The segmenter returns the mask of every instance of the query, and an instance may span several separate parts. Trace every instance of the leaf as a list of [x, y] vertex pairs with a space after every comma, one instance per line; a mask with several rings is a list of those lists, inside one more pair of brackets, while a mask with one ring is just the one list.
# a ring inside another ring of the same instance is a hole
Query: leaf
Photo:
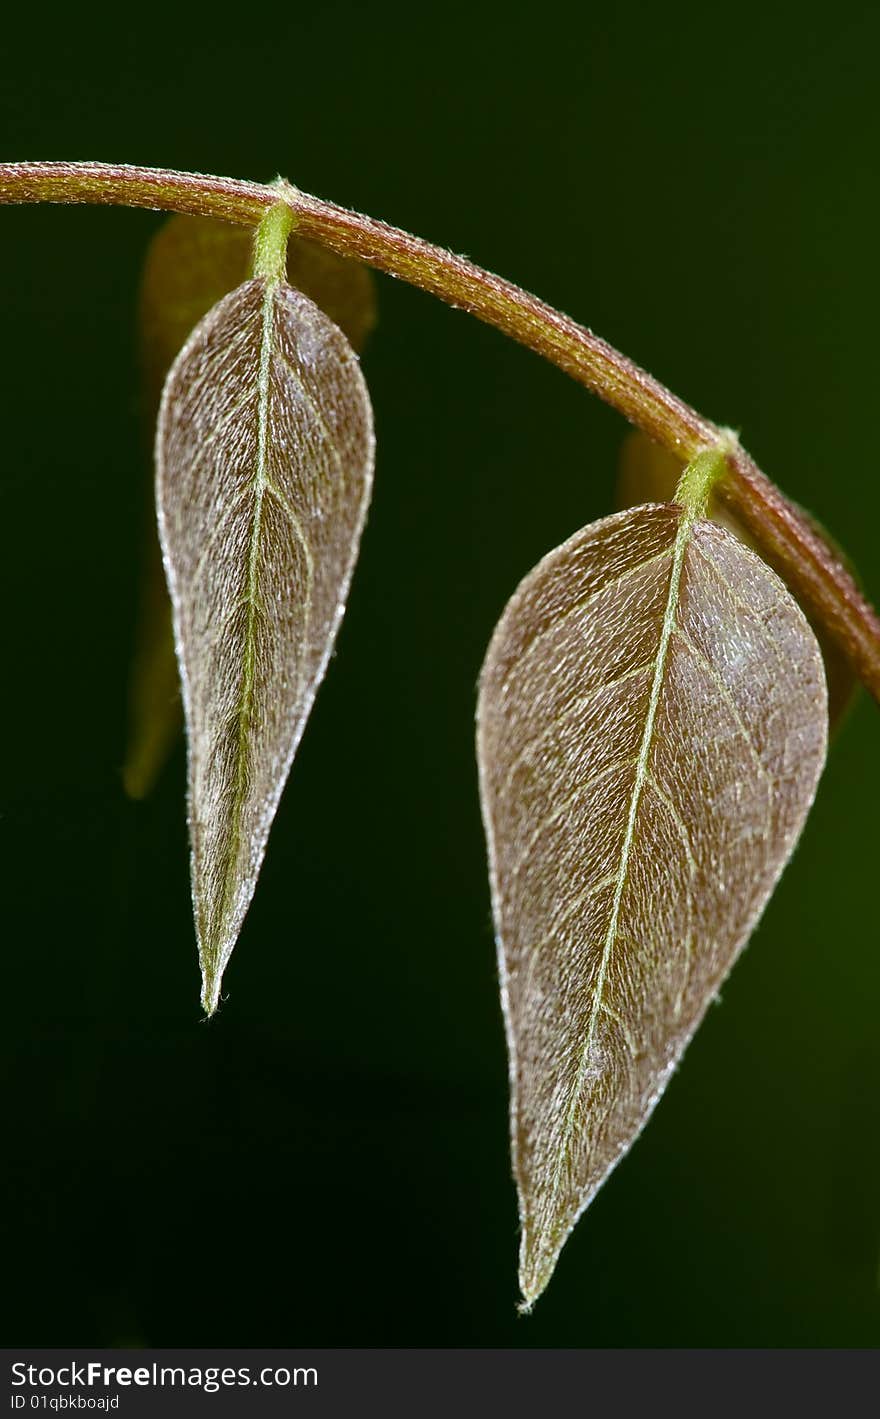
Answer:
[[[620, 455], [615, 501], [615, 507], [623, 509], [651, 501], [664, 501], [673, 497], [682, 469], [680, 462], [639, 431], [633, 431], [624, 439]], [[828, 690], [829, 720], [832, 733], [837, 731], [859, 688], [859, 681], [851, 662], [821, 623], [815, 623], [807, 609], [806, 614], [817, 636], [824, 660]], [[748, 547], [755, 548], [756, 544], [748, 531], [724, 505], [713, 499], [708, 510], [713, 521], [726, 528]], [[854, 576], [855, 571], [850, 560], [826, 529], [806, 510], [796, 504], [801, 515]], [[767, 562], [785, 580], [783, 569], [768, 555]]]
[[752, 931], [793, 848], [812, 802], [826, 752], [826, 693], [820, 652], [809, 624], [777, 576], [728, 532], [671, 504], [654, 504], [617, 514], [582, 530], [540, 562], [512, 597], [493, 636], [481, 676], [478, 716], [480, 783], [510, 1062], [512, 1147], [521, 1218], [520, 1284], [527, 1306], [542, 1292], [574, 1223], [646, 1122], [714, 995]]
[[[252, 230], [211, 219], [178, 215], [164, 222], [149, 245], [139, 299], [140, 351], [145, 419], [152, 442], [162, 390], [169, 368], [193, 328], [224, 295], [248, 279], [253, 249]], [[129, 693], [129, 728], [122, 782], [128, 796], [137, 799], [148, 795], [179, 733], [182, 719], [170, 604], [157, 540], [152, 497], [147, 512], [136, 647]], [[287, 247], [287, 282], [307, 295], [337, 324], [357, 351], [361, 350], [376, 320], [375, 284], [370, 269], [306, 240], [292, 236]]]
[[255, 278], [224, 298], [193, 332], [170, 372], [163, 397], [157, 437], [157, 498], [161, 538], [172, 601], [188, 734], [189, 810], [194, 908], [207, 1011], [217, 1008], [221, 978], [251, 899], [274, 813], [344, 611], [372, 481], [374, 441], [369, 397], [356, 358], [344, 336], [310, 300], [286, 285]]

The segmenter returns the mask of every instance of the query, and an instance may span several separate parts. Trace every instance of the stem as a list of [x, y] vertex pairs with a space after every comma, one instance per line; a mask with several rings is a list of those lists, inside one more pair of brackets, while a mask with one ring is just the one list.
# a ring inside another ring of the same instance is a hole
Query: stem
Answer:
[[355, 257], [394, 277], [401, 278], [480, 318], [563, 369], [686, 463], [704, 447], [718, 443], [718, 430], [643, 370], [590, 331], [518, 287], [453, 254], [391, 226], [305, 194], [287, 185], [271, 186], [195, 174], [94, 163], [0, 163], [0, 202], [82, 202], [124, 205], [204, 215], [255, 227], [280, 198], [290, 205], [297, 235], [314, 240], [345, 256]]
[[123, 165], [60, 162], [0, 164], [0, 203], [73, 202], [125, 205], [207, 216], [255, 227], [280, 200], [288, 205], [297, 234], [415, 285], [468, 312], [542, 356], [587, 387], [685, 464], [710, 447], [724, 451], [728, 468], [715, 491], [748, 528], [757, 543], [839, 645], [875, 698], [880, 700], [880, 620], [832, 550], [728, 433], [696, 412], [653, 377], [592, 332], [520, 288], [458, 256], [386, 224], [298, 191], [287, 184], [265, 185], [219, 177]]
[[257, 228], [254, 243], [253, 276], [264, 280], [275, 287], [285, 278], [288, 242], [294, 223], [294, 218], [290, 208], [285, 200], [278, 200], [276, 205], [268, 210]]
[[706, 517], [709, 500], [712, 492], [727, 474], [727, 463], [724, 447], [715, 447], [702, 452], [686, 467], [680, 478], [675, 494], [675, 501], [681, 505], [690, 521]]

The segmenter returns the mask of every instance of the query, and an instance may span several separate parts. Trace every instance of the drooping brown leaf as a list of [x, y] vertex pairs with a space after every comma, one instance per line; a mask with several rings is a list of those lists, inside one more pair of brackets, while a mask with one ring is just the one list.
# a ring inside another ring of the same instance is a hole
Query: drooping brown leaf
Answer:
[[157, 439], [157, 496], [161, 537], [173, 606], [189, 746], [189, 808], [194, 906], [207, 1010], [216, 1008], [222, 975], [253, 893], [272, 819], [342, 616], [369, 498], [374, 448], [370, 403], [356, 358], [342, 333], [309, 299], [285, 285], [251, 279], [221, 301], [197, 327], [175, 362], [164, 390]]
[[825, 682], [819, 649], [810, 627], [779, 578], [727, 531], [668, 504], [643, 506], [602, 520], [578, 533], [538, 564], [512, 597], [495, 632], [482, 673], [478, 717], [478, 757], [510, 1063], [512, 1144], [522, 1227], [519, 1282], [527, 1305], [543, 1291], [574, 1222], [642, 1128], [718, 988], [745, 943], [797, 841], [825, 759], [827, 721]]
[[[682, 471], [682, 463], [639, 431], [633, 431], [626, 436], [621, 448], [614, 506], [623, 510], [647, 502], [665, 501], [672, 498]], [[859, 684], [853, 665], [820, 623], [816, 624], [807, 610], [807, 616], [817, 636], [824, 660], [828, 689], [829, 721], [833, 733], [837, 730], [855, 697]], [[726, 528], [748, 547], [755, 548], [755, 542], [743, 524], [716, 498], [711, 498], [709, 509], [711, 519]], [[798, 511], [849, 570], [855, 574], [852, 564], [830, 534], [808, 511], [799, 506]], [[768, 563], [785, 579], [781, 568], [768, 556]]]
[[[145, 262], [139, 301], [139, 329], [145, 423], [152, 443], [162, 390], [167, 373], [192, 329], [222, 297], [248, 278], [253, 248], [252, 230], [206, 218], [178, 215], [169, 218], [152, 239]], [[123, 771], [123, 785], [130, 798], [142, 798], [149, 792], [181, 730], [181, 713], [171, 614], [150, 496], [135, 655], [129, 695], [129, 732]], [[344, 333], [355, 350], [360, 352], [376, 320], [375, 282], [369, 268], [294, 235], [287, 244], [287, 282], [314, 301]]]

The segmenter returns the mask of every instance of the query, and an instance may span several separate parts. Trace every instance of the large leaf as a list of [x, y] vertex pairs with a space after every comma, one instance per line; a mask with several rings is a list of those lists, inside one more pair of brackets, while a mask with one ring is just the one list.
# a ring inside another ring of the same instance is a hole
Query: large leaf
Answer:
[[517, 589], [495, 632], [482, 673], [478, 720], [478, 754], [510, 1064], [512, 1142], [522, 1225], [520, 1284], [527, 1304], [541, 1294], [574, 1223], [645, 1123], [694, 1031], [754, 926], [794, 846], [815, 792], [826, 751], [827, 707], [821, 656], [810, 626], [778, 577], [727, 531], [669, 504], [643, 506], [590, 525], [545, 558]]
[[343, 612], [371, 488], [374, 446], [370, 403], [357, 360], [344, 336], [310, 300], [285, 285], [251, 280], [222, 300], [195, 330], [170, 371], [162, 402], [157, 439], [157, 496], [161, 537], [172, 600], [189, 745], [189, 810], [194, 905], [207, 1011], [216, 1008], [222, 974], [252, 896], [274, 813]]
[[[171, 365], [194, 327], [222, 297], [249, 278], [255, 234], [249, 229], [206, 218], [176, 214], [163, 223], [151, 242], [145, 262], [139, 301], [139, 335], [144, 417], [152, 444], [163, 385]], [[149, 792], [179, 734], [182, 722], [170, 607], [156, 535], [152, 496], [148, 508], [138, 627], [129, 698], [129, 728], [122, 783], [129, 797], [142, 798]], [[375, 281], [368, 267], [294, 235], [287, 244], [287, 282], [315, 302], [344, 333], [356, 351], [360, 352], [376, 319]]]

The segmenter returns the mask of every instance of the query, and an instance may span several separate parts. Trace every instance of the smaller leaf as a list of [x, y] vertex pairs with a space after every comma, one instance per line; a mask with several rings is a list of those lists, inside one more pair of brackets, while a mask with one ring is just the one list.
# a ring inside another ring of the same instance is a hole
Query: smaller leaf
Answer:
[[194, 905], [206, 1010], [214, 1012], [222, 977], [254, 890], [273, 817], [342, 616], [371, 490], [374, 446], [371, 406], [358, 362], [343, 333], [306, 296], [276, 281], [252, 279], [227, 296], [198, 324], [171, 369], [163, 395], [156, 446], [158, 519], [172, 602], [188, 736], [189, 817]]
[[[222, 297], [248, 279], [255, 235], [248, 228], [203, 218], [179, 215], [167, 219], [153, 238], [146, 257], [139, 302], [139, 328], [145, 426], [152, 446], [162, 389], [172, 363], [193, 328]], [[182, 723], [178, 670], [174, 647], [171, 610], [157, 537], [151, 488], [144, 544], [136, 645], [129, 690], [129, 729], [123, 771], [123, 787], [130, 798], [142, 798], [150, 792], [179, 734]], [[360, 351], [376, 321], [375, 283], [370, 268], [294, 236], [287, 246], [287, 282], [313, 300], [346, 335], [355, 350]]]

